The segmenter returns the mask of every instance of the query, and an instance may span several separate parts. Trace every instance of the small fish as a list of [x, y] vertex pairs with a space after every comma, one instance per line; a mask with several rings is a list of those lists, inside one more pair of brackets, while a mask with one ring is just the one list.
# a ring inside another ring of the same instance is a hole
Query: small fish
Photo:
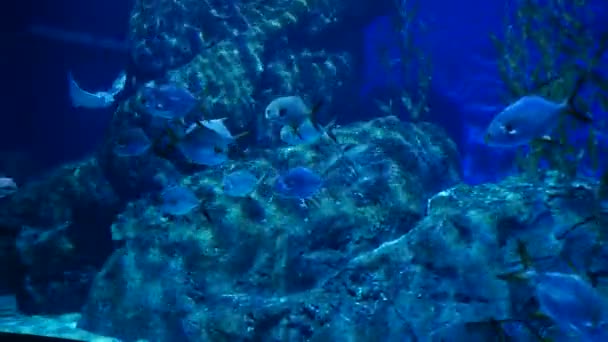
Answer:
[[244, 132], [234, 136], [225, 125], [224, 122], [227, 118], [219, 118], [221, 119], [202, 120], [196, 123], [203, 126], [213, 131], [226, 140], [233, 141], [239, 138], [248, 134], [248, 132]]
[[0, 177], [0, 198], [6, 197], [15, 193], [18, 189], [17, 185], [13, 179], [8, 177]]
[[191, 190], [187, 188], [179, 186], [173, 186], [163, 191], [161, 195], [161, 210], [164, 214], [178, 216], [186, 215], [194, 209], [199, 206], [199, 200]]
[[214, 131], [204, 127], [198, 127], [191, 131], [178, 141], [175, 143], [178, 149], [190, 162], [201, 165], [213, 166], [221, 164], [228, 160], [228, 151], [230, 142]]
[[584, 78], [580, 78], [576, 85], [572, 95], [567, 99], [559, 103], [552, 101], [540, 96], [532, 95], [525, 96], [510, 105], [501, 112], [492, 120], [485, 133], [484, 140], [487, 145], [497, 147], [515, 147], [525, 145], [538, 138], [549, 135], [559, 123], [561, 117], [568, 114], [580, 122], [589, 123], [593, 120], [585, 113], [580, 113], [575, 109], [574, 100], [583, 84]]
[[296, 145], [313, 143], [325, 135], [338, 145], [336, 138], [330, 133], [330, 128], [335, 125], [335, 120], [332, 121], [324, 127], [315, 126], [310, 119], [308, 119], [295, 128], [289, 125], [283, 126], [280, 132], [280, 137], [282, 141], [290, 145]]
[[166, 119], [182, 119], [194, 109], [197, 103], [197, 99], [186, 89], [172, 84], [164, 84], [160, 85], [148, 84], [141, 89], [137, 102], [137, 108], [149, 115]]
[[280, 195], [287, 198], [308, 199], [314, 196], [319, 190], [323, 183], [322, 177], [306, 167], [296, 167], [291, 169], [290, 169], [284, 174], [277, 178], [274, 185], [274, 191]]
[[111, 89], [107, 91], [101, 91], [92, 93], [82, 89], [75, 80], [71, 72], [68, 72], [69, 95], [73, 107], [81, 107], [90, 109], [107, 108], [113, 105], [115, 101], [115, 96], [124, 89], [126, 82], [126, 72], [121, 72], [116, 80], [114, 81]]
[[322, 104], [321, 102], [317, 103], [312, 109], [305, 104], [301, 97], [297, 96], [284, 96], [271, 101], [265, 110], [265, 115], [266, 119], [296, 128], [309, 118], [314, 123], [316, 123], [316, 114]]
[[119, 156], [124, 157], [140, 156], [148, 151], [152, 145], [151, 141], [149, 139], [145, 133], [142, 128], [135, 128], [131, 129], [128, 129], [120, 133], [117, 140], [116, 144], [114, 148], [114, 153]]
[[234, 197], [246, 197], [250, 195], [254, 190], [259, 183], [263, 178], [259, 179], [253, 174], [246, 170], [239, 170], [230, 173], [223, 178], [223, 183], [222, 187], [224, 192], [227, 196]]

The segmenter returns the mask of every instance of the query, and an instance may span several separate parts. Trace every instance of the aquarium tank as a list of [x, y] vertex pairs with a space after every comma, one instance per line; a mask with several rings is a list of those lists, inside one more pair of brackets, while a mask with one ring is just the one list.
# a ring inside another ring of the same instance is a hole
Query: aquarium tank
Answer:
[[602, 0], [295, 0], [98, 0], [20, 1], [2, 11], [2, 117], [0, 149], [0, 341], [247, 342], [379, 342], [608, 341], [608, 3]]

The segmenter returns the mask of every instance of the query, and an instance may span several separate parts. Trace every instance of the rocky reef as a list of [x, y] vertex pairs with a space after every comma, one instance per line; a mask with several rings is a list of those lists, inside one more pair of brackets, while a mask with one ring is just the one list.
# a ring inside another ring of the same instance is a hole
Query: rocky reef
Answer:
[[[476, 328], [471, 324], [511, 319], [526, 320], [537, 309], [529, 290], [498, 278], [498, 274], [522, 267], [518, 247], [521, 241], [530, 246], [530, 256], [538, 270], [564, 270], [575, 265], [593, 272], [602, 271], [603, 250], [597, 247], [597, 221], [588, 218], [600, 218], [594, 183], [581, 180], [566, 184], [551, 176], [536, 185], [516, 176], [497, 184], [448, 186], [458, 181], [447, 142], [415, 134], [421, 127], [404, 125], [402, 138], [362, 140], [374, 151], [396, 148], [409, 157], [398, 161], [385, 155], [381, 160], [394, 171], [376, 167], [369, 154], [354, 164], [365, 178], [346, 179], [352, 174], [343, 169], [328, 173], [326, 188], [310, 207], [271, 197], [263, 183], [253, 197], [238, 203], [220, 194], [210, 195], [219, 182], [218, 170], [204, 172], [183, 181], [205, 197], [204, 205], [213, 213], [211, 223], [197, 210], [181, 218], [162, 217], [148, 198], [130, 204], [113, 226], [113, 238], [124, 242], [124, 246], [113, 254], [95, 281], [78, 326], [84, 329], [129, 340], [140, 338], [229, 341], [268, 340], [350, 341], [387, 340], [491, 340], [498, 335], [497, 330]], [[339, 139], [347, 139], [349, 131], [364, 137], [375, 130], [396, 138], [400, 135], [377, 127], [394, 127], [395, 120], [390, 118], [340, 130]], [[327, 159], [315, 148], [297, 151], [280, 150], [275, 154], [278, 160], [293, 152], [307, 157], [299, 162]], [[532, 322], [532, 328], [546, 329], [545, 336], [560, 334], [548, 321]], [[443, 171], [435, 173], [406, 173], [403, 169], [427, 169], [430, 165]], [[423, 137], [424, 150], [414, 149], [410, 143]], [[514, 338], [533, 338], [532, 330], [526, 330]], [[384, 197], [361, 201], [370, 191]], [[446, 189], [429, 198], [429, 190]], [[413, 151], [424, 157], [412, 159]]]
[[[259, 144], [253, 139], [236, 143], [227, 162], [214, 166], [188, 165], [168, 154], [159, 153], [156, 136], [169, 130], [137, 109], [138, 93], [118, 105], [105, 143], [94, 157], [60, 168], [0, 202], [0, 243], [5, 264], [0, 270], [1, 287], [16, 294], [21, 312], [50, 314], [80, 312], [62, 322], [96, 334], [128, 341], [378, 341], [383, 340], [460, 341], [493, 341], [502, 333], [521, 340], [558, 334], [552, 321], [533, 318], [539, 306], [527, 285], [508, 283], [502, 275], [533, 266], [535, 270], [583, 270], [599, 289], [606, 255], [601, 227], [606, 219], [596, 182], [578, 177], [564, 178], [558, 171], [508, 178], [497, 184], [462, 185], [459, 150], [442, 128], [427, 122], [404, 122], [393, 115], [324, 129], [318, 141], [291, 146], [281, 143]], [[249, 2], [141, 0], [136, 2], [131, 20], [132, 59], [139, 75], [177, 85], [196, 95], [198, 119], [224, 118], [234, 131], [270, 129], [259, 124], [265, 106], [278, 95], [300, 94], [309, 103], [324, 98], [327, 118], [345, 116], [357, 107], [350, 94], [356, 93], [357, 40], [347, 35], [395, 4], [390, 0], [356, 5], [322, 0]], [[277, 179], [294, 167], [305, 167], [321, 177], [316, 195], [292, 199], [277, 192]], [[151, 137], [150, 150], [136, 156], [117, 155], [113, 149], [118, 131], [142, 126]], [[259, 179], [250, 195], [239, 197], [229, 196], [223, 187], [226, 175], [236, 170], [247, 170]], [[164, 211], [164, 189], [178, 186], [192, 203], [178, 215]], [[170, 124], [187, 121], [182, 117], [162, 121]], [[510, 328], [496, 322], [511, 321]]]
[[2, 280], [3, 286], [18, 296], [20, 310], [27, 313], [58, 313], [78, 310], [86, 296], [94, 275], [113, 249], [108, 227], [121, 206], [121, 201], [103, 175], [103, 171], [95, 159], [89, 159], [82, 162], [66, 165], [57, 169], [43, 178], [28, 184], [12, 197], [4, 199], [0, 205], [0, 227], [3, 244], [8, 247], [3, 249], [3, 260], [7, 261], [3, 269]]
[[[393, 116], [334, 129], [337, 145], [328, 138], [311, 145], [253, 151], [242, 160], [228, 162], [220, 167], [202, 171], [184, 179], [181, 185], [192, 189], [201, 200], [200, 208], [178, 217], [162, 215], [157, 197], [149, 196], [129, 203], [112, 226], [112, 237], [124, 245], [113, 254], [96, 279], [79, 325], [84, 329], [129, 340], [139, 338], [204, 340], [221, 338], [277, 338], [283, 334], [305, 337], [332, 320], [331, 312], [353, 308], [358, 300], [378, 301], [382, 293], [366, 286], [367, 279], [351, 279], [365, 276], [350, 268], [354, 261], [384, 243], [398, 238], [413, 228], [424, 215], [428, 196], [459, 182], [458, 154], [455, 145], [446, 138], [439, 128], [429, 124], [414, 125], [401, 122]], [[308, 201], [280, 197], [273, 193], [272, 184], [278, 173], [293, 166], [306, 166], [323, 174], [324, 184], [319, 194]], [[222, 176], [233, 169], [244, 169], [266, 175], [251, 197], [234, 199], [222, 193]], [[294, 324], [301, 325], [292, 331], [288, 326]], [[353, 146], [344, 152], [340, 146]]]
[[359, 51], [358, 33], [373, 17], [394, 8], [393, 1], [383, 1], [352, 6], [345, 3], [326, 1], [260, 1], [246, 3], [211, 1], [158, 1], [140, 0], [134, 7], [130, 25], [134, 65], [143, 73], [166, 74], [168, 79], [186, 85], [190, 90], [199, 94], [210, 117], [230, 117], [233, 127], [243, 130], [254, 123], [266, 104], [274, 97], [296, 93], [301, 94], [312, 101], [322, 98], [333, 107], [333, 114], [347, 113], [355, 107], [340, 94], [353, 90], [357, 80], [356, 68]]
[[[446, 336], [485, 341], [498, 333], [494, 329], [471, 328], [471, 324], [530, 317], [537, 307], [527, 287], [508, 283], [496, 276], [521, 268], [520, 242], [526, 243], [537, 270], [567, 270], [574, 266], [595, 275], [604, 272], [601, 226], [604, 217], [595, 182], [583, 179], [568, 181], [553, 172], [533, 182], [523, 177], [508, 178], [500, 183], [471, 186], [460, 184], [457, 147], [435, 125], [402, 123], [395, 116], [334, 128], [335, 142], [326, 137], [312, 144], [265, 149], [248, 149], [240, 159], [192, 173], [178, 184], [193, 190], [201, 204], [183, 216], [164, 215], [158, 195], [152, 192], [126, 202], [118, 201], [97, 163], [89, 161], [63, 168], [2, 205], [2, 223], [17, 231], [16, 258], [27, 267], [23, 277], [34, 277], [42, 271], [66, 274], [74, 260], [100, 253], [81, 248], [101, 231], [109, 233], [116, 247], [101, 268], [93, 266], [78, 286], [89, 291], [86, 299], [76, 296], [74, 305], [60, 306], [66, 311], [83, 304], [78, 327], [105, 336], [113, 336], [127, 341], [140, 339], [171, 340], [361, 340], [398, 339], [440, 340]], [[303, 165], [323, 174], [323, 186], [317, 195], [307, 201], [276, 196], [272, 182], [282, 170]], [[76, 286], [66, 281], [29, 287], [26, 297], [38, 311], [49, 311]], [[264, 177], [250, 197], [234, 198], [222, 193], [222, 176], [236, 169], [246, 169]], [[73, 224], [84, 214], [107, 218], [95, 227]], [[558, 333], [550, 321], [531, 321], [532, 328], [545, 329], [545, 336]], [[529, 330], [519, 330], [520, 338], [533, 336]]]

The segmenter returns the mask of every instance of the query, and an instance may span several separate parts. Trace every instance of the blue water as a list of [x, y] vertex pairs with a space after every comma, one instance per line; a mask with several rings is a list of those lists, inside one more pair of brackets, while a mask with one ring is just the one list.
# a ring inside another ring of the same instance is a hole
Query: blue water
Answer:
[[[598, 300], [591, 315], [572, 318], [593, 332], [567, 331], [572, 325], [557, 318], [521, 318], [539, 308], [533, 297], [535, 282], [508, 286], [495, 276], [514, 264], [533, 268], [536, 275], [546, 271], [578, 273], [593, 297], [604, 299], [606, 264], [605, 213], [601, 213], [602, 174], [608, 170], [606, 119], [606, 83], [582, 88], [579, 97], [588, 101], [598, 139], [599, 169], [587, 153], [576, 163], [580, 185], [552, 184], [550, 179], [506, 178], [520, 174], [517, 156], [536, 147], [494, 148], [484, 142], [485, 127], [516, 98], [502, 81], [496, 61], [502, 57], [489, 37], [495, 35], [504, 42], [505, 17], [526, 0], [427, 0], [412, 8], [413, 1], [402, 0], [406, 14], [416, 10], [417, 18], [405, 27], [391, 1], [360, 1], [366, 15], [353, 10], [350, 25], [327, 24], [328, 8], [312, 8], [299, 32], [278, 30], [258, 43], [258, 34], [275, 26], [255, 23], [257, 12], [245, 1], [207, 1], [213, 11], [191, 0], [67, 1], [25, 1], [3, 11], [0, 66], [1, 73], [0, 177], [15, 178], [18, 189], [0, 185], [0, 244], [7, 260], [0, 269], [0, 323], [14, 293], [21, 314], [78, 314], [72, 321], [48, 321], [126, 340], [195, 341], [406, 340], [482, 341], [506, 331], [517, 341], [532, 341], [540, 334], [561, 341], [566, 331], [594, 342], [608, 330], [608, 304]], [[74, 108], [70, 99], [67, 76], [70, 72], [81, 88], [90, 92], [107, 91], [120, 72], [127, 70], [127, 87], [109, 108]], [[608, 5], [599, 0], [586, 1], [595, 17], [582, 23], [596, 38], [578, 49], [598, 49], [608, 42]], [[283, 127], [298, 127], [309, 119], [320, 134], [309, 144], [284, 145], [277, 136]], [[242, 196], [232, 196], [222, 189], [222, 180], [237, 169], [251, 172], [257, 182]], [[264, 117], [264, 108], [274, 97], [303, 96], [310, 108], [283, 108], [280, 123]], [[420, 121], [397, 100], [403, 92], [420, 96], [425, 94], [429, 110]], [[201, 134], [191, 149], [204, 152], [219, 163], [193, 163], [179, 146], [188, 134]], [[588, 127], [569, 129], [568, 147], [587, 148]], [[113, 154], [118, 137], [135, 128], [140, 134], [121, 142], [138, 153]], [[235, 139], [198, 123], [202, 119], [223, 119]], [[172, 112], [179, 97], [191, 100], [182, 113], [155, 117], [143, 108]], [[302, 184], [301, 176], [285, 182], [287, 171], [301, 168], [315, 176], [315, 184]], [[608, 79], [608, 53], [594, 66], [594, 74]], [[231, 74], [232, 52], [247, 66], [241, 74]], [[146, 81], [157, 92], [151, 100], [137, 92]], [[521, 82], [532, 91], [541, 80], [527, 77]], [[538, 64], [537, 53], [528, 41], [522, 45]], [[563, 55], [557, 56], [559, 74], [567, 74]], [[542, 28], [558, 37], [563, 32], [547, 23]], [[417, 75], [428, 69], [428, 90]], [[188, 64], [198, 56], [207, 61], [201, 65]], [[230, 49], [219, 53], [215, 48], [227, 42]], [[379, 105], [390, 106], [388, 120]], [[558, 1], [537, 0], [547, 6]], [[320, 26], [327, 34], [314, 35]], [[411, 45], [403, 46], [405, 32]], [[350, 58], [335, 58], [342, 51]], [[590, 67], [585, 59], [576, 65]]]

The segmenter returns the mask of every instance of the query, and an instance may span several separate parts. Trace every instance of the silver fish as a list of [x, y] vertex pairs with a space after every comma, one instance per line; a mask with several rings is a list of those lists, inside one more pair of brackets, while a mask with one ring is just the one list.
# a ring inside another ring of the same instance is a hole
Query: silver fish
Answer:
[[569, 115], [579, 121], [589, 123], [593, 120], [585, 113], [581, 113], [577, 111], [574, 105], [574, 99], [582, 85], [583, 79], [582, 77], [578, 82], [572, 95], [567, 99], [561, 102], [555, 102], [540, 96], [534, 95], [525, 96], [519, 99], [507, 107], [494, 118], [486, 130], [484, 137], [485, 143], [490, 146], [501, 147], [515, 147], [527, 144], [534, 140], [551, 134], [558, 124], [563, 116]]

